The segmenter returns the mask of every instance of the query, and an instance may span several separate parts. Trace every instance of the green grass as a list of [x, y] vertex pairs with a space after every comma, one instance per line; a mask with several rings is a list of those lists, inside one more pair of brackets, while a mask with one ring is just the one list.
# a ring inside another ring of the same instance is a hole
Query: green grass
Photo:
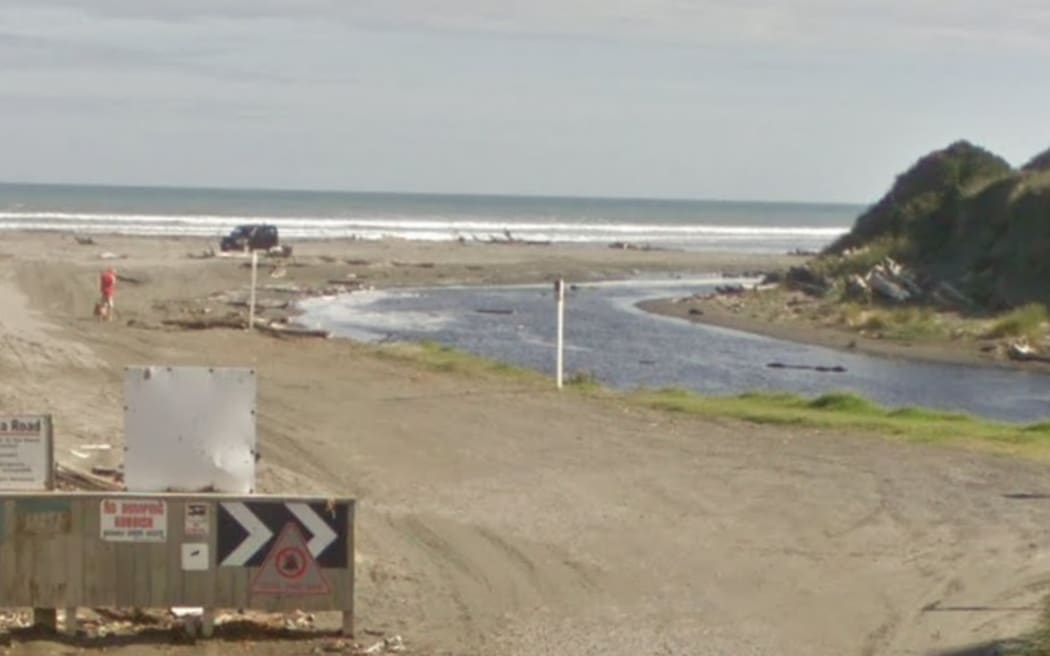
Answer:
[[586, 393], [593, 394], [605, 390], [596, 376], [591, 372], [582, 371], [574, 373], [564, 379], [564, 384], [577, 390]]
[[986, 336], [990, 338], [1019, 337], [1025, 337], [1034, 340], [1043, 334], [1043, 327], [1048, 319], [1047, 307], [1040, 303], [1030, 303], [1014, 310], [999, 318], [988, 331]]
[[670, 388], [661, 390], [643, 390], [629, 396], [633, 401], [652, 408], [700, 416], [729, 417], [762, 424], [868, 431], [915, 442], [979, 445], [996, 452], [1013, 453], [1050, 460], [1050, 421], [1025, 426], [984, 420], [966, 414], [913, 407], [889, 409], [851, 393], [831, 393], [811, 399], [792, 394], [755, 392], [727, 397], [702, 396], [683, 389]]
[[810, 261], [808, 266], [817, 273], [832, 278], [844, 278], [853, 274], [864, 275], [874, 266], [882, 261], [887, 257], [899, 258], [901, 254], [910, 252], [912, 246], [905, 238], [880, 237], [870, 241], [862, 248], [851, 251], [849, 255], [833, 254], [827, 254]]
[[[811, 399], [787, 392], [752, 392], [731, 396], [704, 396], [679, 387], [623, 393], [607, 389], [589, 372], [580, 372], [567, 376], [564, 392], [599, 397], [605, 401], [703, 417], [736, 419], [759, 424], [867, 432], [913, 442], [950, 444], [999, 453], [1008, 453], [1041, 460], [1050, 460], [1050, 421], [1024, 425], [990, 421], [962, 413], [915, 407], [889, 409], [853, 393], [830, 393]], [[532, 386], [539, 390], [554, 388], [550, 377], [535, 371], [476, 356], [434, 343], [377, 346], [372, 350], [378, 357], [413, 363], [434, 371], [467, 376], [494, 376]]]
[[418, 343], [408, 343], [380, 346], [373, 351], [378, 357], [415, 363], [434, 371], [463, 374], [496, 373], [510, 377], [539, 379], [541, 375], [533, 370], [478, 356], [433, 342], [425, 341]]
[[839, 323], [857, 330], [877, 332], [884, 338], [902, 341], [914, 341], [944, 339], [949, 339], [949, 327], [933, 309], [922, 307], [907, 307], [892, 309], [881, 309], [854, 303], [841, 304], [838, 316]]

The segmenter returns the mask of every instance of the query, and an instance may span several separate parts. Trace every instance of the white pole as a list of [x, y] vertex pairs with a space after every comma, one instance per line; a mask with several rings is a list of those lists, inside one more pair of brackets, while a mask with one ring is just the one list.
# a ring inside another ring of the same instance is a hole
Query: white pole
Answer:
[[256, 299], [257, 271], [258, 259], [258, 252], [253, 249], [251, 253], [251, 281], [249, 307], [249, 313], [248, 330], [252, 330], [254, 326], [254, 322]]
[[555, 284], [555, 292], [557, 307], [557, 344], [556, 367], [556, 385], [559, 390], [563, 387], [564, 318], [564, 308], [565, 302], [564, 285], [564, 281], [560, 279]]

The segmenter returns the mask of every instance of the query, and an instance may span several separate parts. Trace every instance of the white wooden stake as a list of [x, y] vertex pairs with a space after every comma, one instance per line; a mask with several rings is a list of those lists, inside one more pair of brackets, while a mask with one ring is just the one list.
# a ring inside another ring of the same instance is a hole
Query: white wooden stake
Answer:
[[253, 249], [251, 253], [251, 281], [249, 307], [249, 313], [248, 330], [252, 330], [254, 326], [254, 322], [256, 299], [257, 271], [258, 261], [258, 252]]
[[564, 285], [564, 281], [560, 279], [555, 282], [555, 292], [557, 308], [557, 343], [556, 366], [556, 385], [559, 390], [563, 387], [563, 372], [564, 330], [564, 308], [565, 302]]

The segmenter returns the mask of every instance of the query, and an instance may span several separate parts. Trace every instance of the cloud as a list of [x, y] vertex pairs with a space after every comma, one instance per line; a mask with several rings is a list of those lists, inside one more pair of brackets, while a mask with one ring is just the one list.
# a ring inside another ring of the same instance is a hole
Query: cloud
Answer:
[[16, 0], [29, 8], [53, 8], [104, 18], [131, 19], [154, 22], [189, 22], [215, 19], [237, 21], [277, 20], [287, 23], [318, 21], [351, 29], [406, 30], [549, 38], [569, 37], [703, 47], [739, 46], [757, 48], [915, 50], [975, 47], [1044, 52], [1050, 49], [1044, 35], [1050, 31], [1050, 8], [1041, 0], [954, 0], [795, 0], [788, 2], [769, 0], [487, 0], [302, 0], [293, 3], [286, 0], [184, 0], [168, 3], [143, 2], [139, 0]]
[[30, 8], [0, 6], [0, 59], [7, 64], [5, 74], [17, 76], [32, 72], [80, 71], [113, 74], [136, 72], [172, 73], [216, 80], [254, 81], [281, 84], [334, 83], [352, 82], [355, 78], [341, 67], [328, 66], [319, 53], [325, 46], [338, 41], [338, 35], [324, 23], [297, 21], [291, 24], [275, 17], [253, 15], [250, 20], [178, 13], [136, 17], [137, 10], [118, 11], [124, 3], [109, 2], [96, 9], [105, 13], [82, 13], [76, 3], [60, 0], [35, 0]]
[[619, 0], [508, 0], [478, 4], [472, 0], [398, 0], [367, 0], [355, 4], [348, 17], [360, 24], [544, 36], [574, 36], [698, 46], [738, 45], [760, 47], [893, 49], [980, 45], [1014, 49], [1041, 50], [1047, 48], [1044, 36], [1050, 28], [1050, 11], [1044, 3], [1027, 0], [1004, 0], [995, 4], [979, 0], [958, 0], [948, 3], [937, 0], [796, 0], [789, 3], [766, 0]]

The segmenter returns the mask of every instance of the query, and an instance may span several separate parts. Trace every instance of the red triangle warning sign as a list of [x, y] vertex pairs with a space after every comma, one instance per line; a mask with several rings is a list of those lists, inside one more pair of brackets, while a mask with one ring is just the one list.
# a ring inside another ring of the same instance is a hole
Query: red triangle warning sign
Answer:
[[268, 595], [299, 596], [326, 595], [330, 593], [330, 588], [314, 558], [310, 553], [302, 532], [298, 525], [290, 521], [281, 531], [251, 585], [251, 594]]

